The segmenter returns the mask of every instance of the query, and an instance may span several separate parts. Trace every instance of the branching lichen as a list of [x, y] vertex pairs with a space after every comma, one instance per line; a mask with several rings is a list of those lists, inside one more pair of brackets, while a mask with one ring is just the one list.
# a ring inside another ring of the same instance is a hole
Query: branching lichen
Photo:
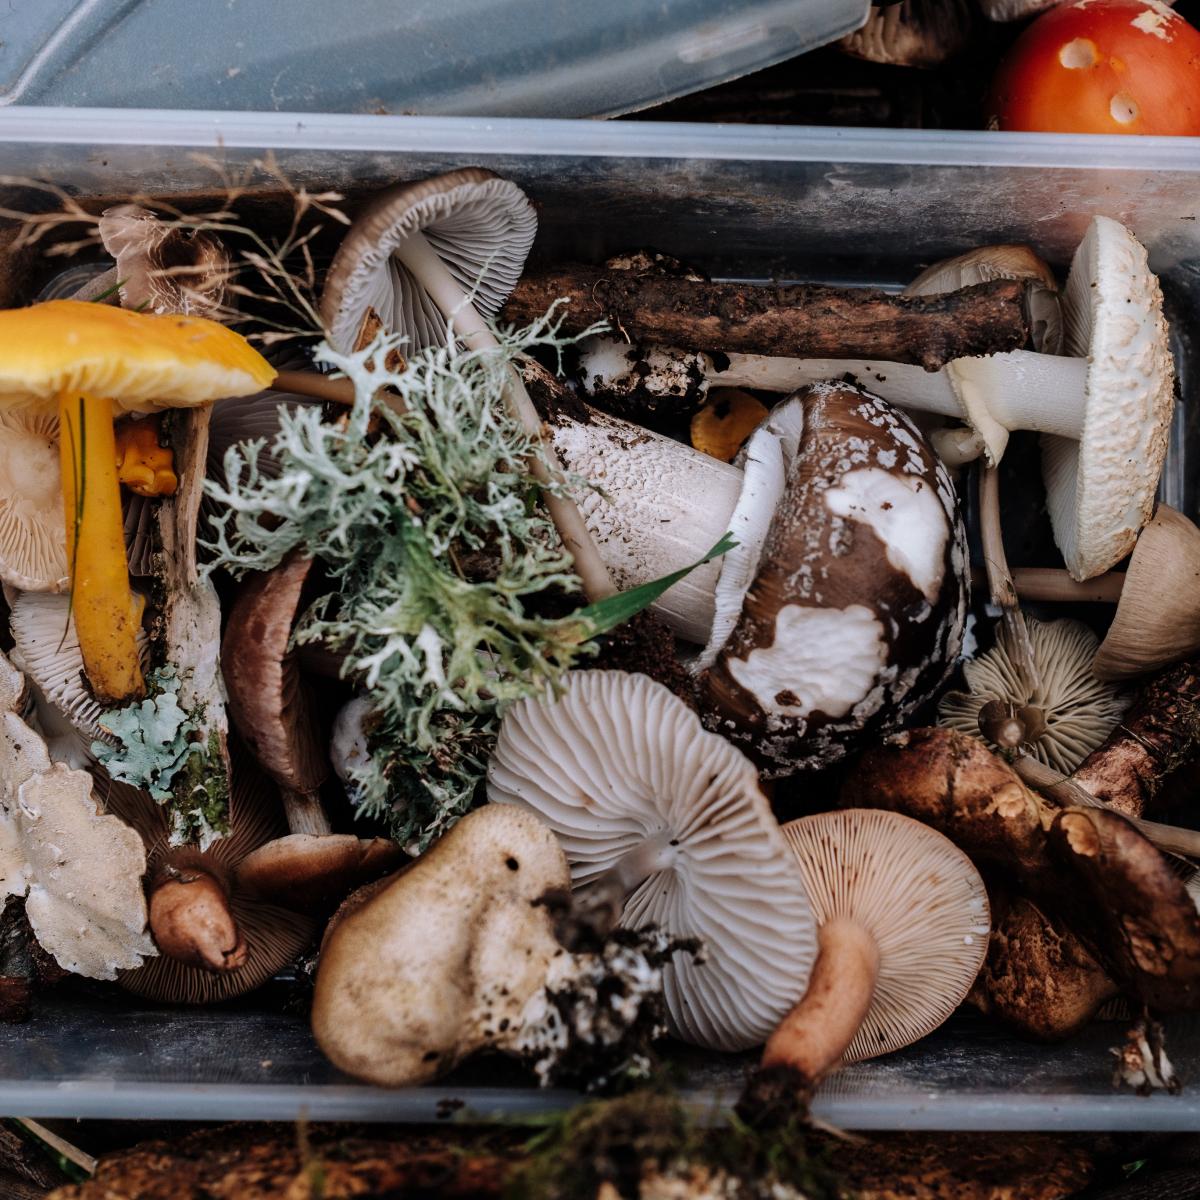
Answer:
[[500, 707], [512, 700], [547, 690], [585, 652], [593, 624], [576, 616], [544, 616], [532, 609], [547, 593], [572, 594], [580, 588], [568, 557], [537, 501], [538, 489], [526, 463], [541, 447], [509, 416], [504, 396], [514, 358], [533, 347], [564, 344], [548, 317], [518, 334], [502, 335], [500, 350], [431, 349], [413, 357], [404, 371], [389, 371], [387, 360], [398, 339], [382, 337], [361, 353], [342, 356], [323, 346], [318, 357], [354, 381], [357, 401], [344, 419], [331, 423], [313, 408], [284, 413], [272, 452], [280, 470], [270, 479], [257, 466], [262, 442], [235, 447], [225, 458], [226, 485], [206, 485], [218, 510], [211, 565], [239, 573], [273, 568], [293, 549], [321, 560], [333, 587], [302, 616], [294, 636], [298, 642], [323, 642], [345, 656], [345, 671], [371, 699], [371, 761], [354, 775], [361, 812], [388, 816], [394, 837], [424, 847], [469, 808], [484, 770]]

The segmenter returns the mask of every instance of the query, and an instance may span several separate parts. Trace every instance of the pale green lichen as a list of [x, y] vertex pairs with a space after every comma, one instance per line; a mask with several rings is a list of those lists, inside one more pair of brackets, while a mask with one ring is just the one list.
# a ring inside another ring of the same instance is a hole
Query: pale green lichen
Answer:
[[500, 350], [429, 349], [414, 356], [400, 373], [388, 371], [386, 360], [397, 339], [380, 338], [364, 352], [342, 356], [323, 346], [318, 357], [354, 381], [357, 402], [342, 422], [330, 422], [315, 408], [281, 413], [280, 432], [271, 450], [279, 473], [270, 479], [257, 469], [263, 442], [234, 447], [225, 458], [226, 485], [206, 485], [219, 510], [211, 563], [237, 573], [274, 568], [293, 549], [320, 559], [334, 586], [299, 620], [296, 641], [322, 641], [346, 655], [345, 673], [368, 691], [372, 705], [370, 762], [355, 774], [361, 812], [387, 816], [395, 837], [425, 846], [471, 807], [503, 704], [550, 688], [588, 648], [593, 624], [574, 615], [540, 616], [534, 609], [550, 593], [576, 593], [580, 586], [565, 552], [537, 501], [538, 489], [527, 462], [541, 448], [509, 415], [504, 396], [514, 359], [534, 347], [564, 344], [547, 318], [518, 334], [502, 335]]

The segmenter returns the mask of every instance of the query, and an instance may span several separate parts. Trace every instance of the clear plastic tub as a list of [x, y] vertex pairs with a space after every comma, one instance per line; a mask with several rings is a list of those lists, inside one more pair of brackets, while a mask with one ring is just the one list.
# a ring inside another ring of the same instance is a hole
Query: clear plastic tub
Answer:
[[[194, 157], [198, 151], [267, 189], [273, 183], [253, 162], [270, 149], [289, 178], [309, 186], [360, 190], [476, 162], [518, 180], [540, 207], [539, 254], [593, 258], [643, 244], [696, 262], [716, 275], [764, 280], [797, 278], [900, 284], [928, 261], [988, 241], [1030, 241], [1055, 264], [1065, 265], [1089, 218], [1098, 212], [1123, 220], [1147, 244], [1168, 296], [1185, 396], [1194, 389], [1192, 335], [1200, 294], [1200, 143], [1186, 140], [883, 131], [469, 119], [148, 112], [0, 108], [0, 175], [43, 178], [84, 196], [205, 191], [214, 187], [213, 166]], [[477, 1085], [470, 1078], [418, 1091], [384, 1092], [347, 1080], [321, 1058], [301, 1021], [252, 998], [233, 1009], [144, 1011], [122, 1000], [54, 1002], [28, 1026], [0, 1026], [0, 1114], [91, 1117], [286, 1118], [428, 1120], [448, 1097], [479, 1113], [524, 1112], [571, 1101], [565, 1094]], [[914, 1048], [836, 1075], [817, 1095], [817, 1114], [847, 1128], [1200, 1130], [1200, 1090], [1145, 1099], [1112, 1090], [1109, 1048], [1120, 1040], [1120, 1025], [1099, 1024], [1064, 1047], [1017, 1044], [979, 1019], [963, 1015]], [[1167, 500], [1194, 518], [1198, 515], [1194, 456], [1200, 445], [1194, 402], [1181, 406], [1163, 490]], [[702, 1107], [730, 1098], [746, 1063], [713, 1055], [688, 1057], [691, 1098]], [[1200, 1023], [1189, 1019], [1169, 1024], [1169, 1048], [1185, 1080], [1200, 1054]], [[0, 186], [0, 204], [25, 198], [10, 184]]]

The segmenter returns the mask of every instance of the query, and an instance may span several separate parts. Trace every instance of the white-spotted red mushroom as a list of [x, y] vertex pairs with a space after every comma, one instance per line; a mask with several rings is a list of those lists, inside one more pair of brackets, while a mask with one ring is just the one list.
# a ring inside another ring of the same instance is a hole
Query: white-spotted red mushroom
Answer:
[[703, 965], [678, 954], [664, 970], [664, 992], [672, 1029], [688, 1042], [728, 1051], [759, 1044], [796, 1001], [815, 953], [814, 925], [802, 882], [791, 860], [751, 763], [725, 740], [704, 730], [694, 712], [663, 686], [644, 676], [615, 671], [569, 672], [561, 695], [552, 701], [524, 700], [507, 709], [488, 773], [489, 800], [529, 808], [555, 832], [569, 860], [575, 888], [613, 888], [623, 905], [621, 922], [634, 929], [653, 924], [674, 937], [701, 939], [708, 955]]
[[[756, 433], [747, 447], [746, 487], [731, 525], [740, 544], [724, 565], [712, 640], [700, 660], [699, 690], [706, 723], [751, 754], [771, 777], [824, 766], [843, 756], [857, 742], [895, 728], [943, 683], [959, 653], [966, 609], [965, 538], [953, 489], [943, 467], [906, 417], [877, 397], [847, 384], [808, 387], [773, 413], [762, 440]], [[739, 589], [724, 590], [725, 572], [736, 573]], [[753, 479], [762, 479], [761, 491], [751, 492]]]

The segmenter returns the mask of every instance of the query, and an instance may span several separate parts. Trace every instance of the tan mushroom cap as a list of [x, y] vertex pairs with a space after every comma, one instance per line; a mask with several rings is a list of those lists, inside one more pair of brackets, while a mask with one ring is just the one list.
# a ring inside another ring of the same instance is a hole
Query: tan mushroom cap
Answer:
[[497, 313], [519, 278], [536, 232], [536, 211], [518, 186], [484, 169], [471, 166], [416, 183], [403, 184], [378, 194], [357, 218], [332, 261], [321, 300], [321, 315], [333, 347], [340, 352], [352, 351], [367, 311], [374, 309], [386, 330], [407, 336], [412, 351], [446, 344], [447, 322], [441, 311], [393, 252], [414, 231], [422, 234], [484, 317]]
[[62, 508], [62, 492], [58, 442], [58, 418], [54, 413], [27, 409], [8, 411], [0, 409], [0, 579], [9, 586], [23, 590], [64, 591], [69, 580]]
[[621, 922], [632, 929], [654, 924], [675, 937], [699, 937], [707, 948], [704, 964], [679, 954], [664, 969], [664, 993], [672, 1029], [686, 1041], [730, 1051], [760, 1044], [794, 1004], [816, 956], [816, 927], [805, 891], [750, 762], [725, 740], [704, 730], [694, 712], [665, 687], [646, 677], [617, 671], [568, 672], [561, 695], [551, 703], [524, 699], [507, 710], [487, 775], [490, 801], [525, 806], [553, 828], [570, 862], [574, 887], [586, 888], [614, 871], [627, 896]]
[[988, 948], [989, 910], [986, 888], [969, 858], [941, 834], [912, 818], [880, 810], [849, 809], [802, 818], [783, 825], [783, 833], [798, 863], [819, 925], [844, 917], [866, 928], [879, 948], [880, 964], [871, 1005], [864, 1022], [844, 1054], [843, 1061], [852, 1062], [897, 1050], [922, 1038], [943, 1023], [967, 995], [983, 963]]
[[1039, 686], [1032, 689], [1011, 658], [1009, 626], [999, 625], [995, 646], [964, 665], [968, 692], [949, 691], [939, 704], [939, 724], [980, 738], [980, 708], [993, 699], [1018, 709], [1030, 706], [1040, 711], [1046, 725], [1026, 746], [1037, 759], [1067, 775], [1111, 733], [1128, 706], [1129, 697], [1116, 686], [1097, 679], [1091, 667], [1100, 639], [1083, 623], [1068, 619], [1044, 622], [1025, 616], [1035, 663], [1040, 676]]
[[8, 656], [0, 651], [0, 712], [10, 712], [19, 714], [23, 712], [29, 700], [29, 687], [24, 675], [11, 661]]

